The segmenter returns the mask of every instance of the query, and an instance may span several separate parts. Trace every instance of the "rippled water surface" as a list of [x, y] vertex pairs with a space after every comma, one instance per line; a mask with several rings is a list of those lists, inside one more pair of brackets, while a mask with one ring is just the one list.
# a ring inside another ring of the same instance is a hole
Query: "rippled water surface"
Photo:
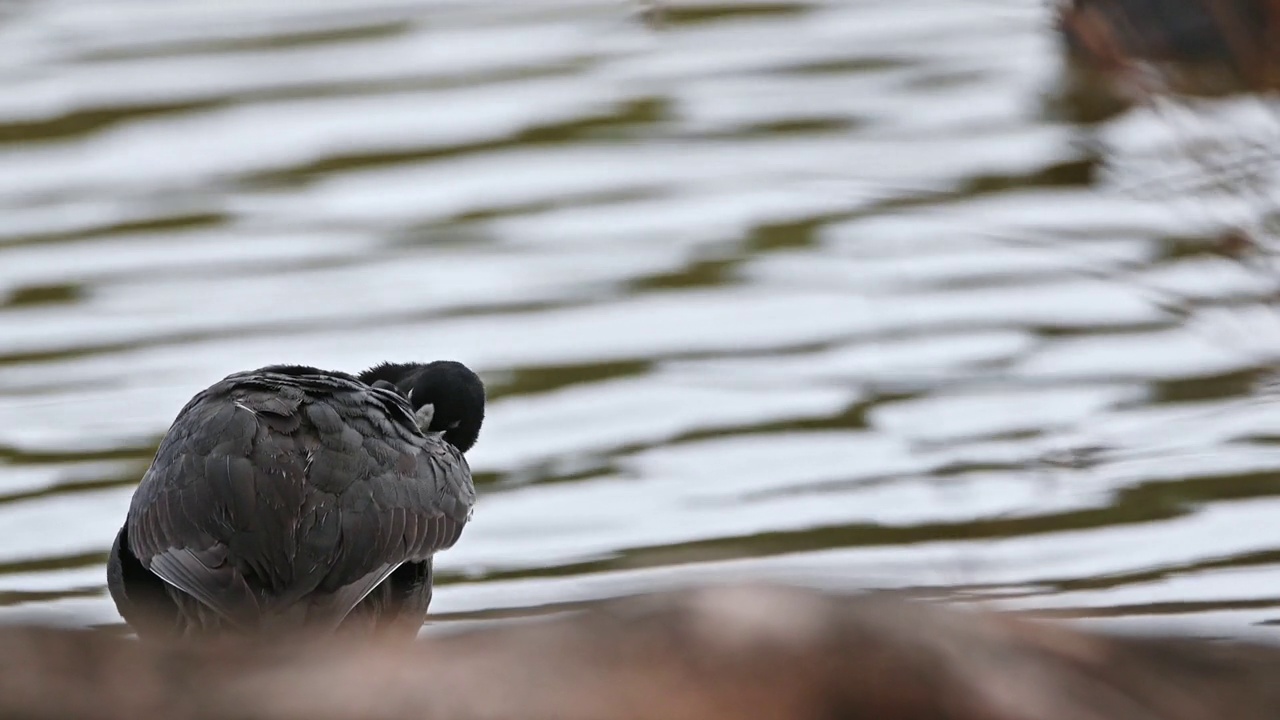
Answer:
[[461, 543], [438, 559], [437, 620], [484, 618], [549, 610], [584, 599], [696, 580], [765, 577], [837, 587], [893, 587], [1132, 623], [1155, 618], [1236, 631], [1280, 618], [1280, 412], [1257, 387], [1280, 350], [1273, 274], [1213, 253], [1213, 232], [1240, 209], [1206, 195], [1190, 205], [1128, 193], [1102, 171], [1107, 148], [1149, 140], [1163, 125], [1136, 113], [1082, 125], [1057, 101], [1062, 65], [1045, 4], [1032, 0], [855, 0], [674, 4], [657, 27], [640, 22], [627, 2], [458, 0], [221, 2], [118, 0], [0, 3], [0, 597], [4, 613], [119, 623], [105, 590], [104, 555], [162, 432], [193, 393], [233, 371], [290, 361], [355, 371], [381, 360], [459, 358], [481, 371], [490, 388], [490, 416], [472, 460], [483, 497]]

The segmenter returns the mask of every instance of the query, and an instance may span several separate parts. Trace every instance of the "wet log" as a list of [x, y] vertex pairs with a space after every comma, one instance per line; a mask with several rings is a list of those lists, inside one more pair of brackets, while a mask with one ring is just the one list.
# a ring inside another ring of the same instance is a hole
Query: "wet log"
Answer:
[[877, 595], [850, 596], [779, 587], [734, 585], [612, 600], [557, 618], [457, 632], [394, 645], [335, 640], [268, 647], [224, 643], [216, 646], [149, 645], [103, 632], [24, 627], [0, 628], [0, 716], [7, 718], [194, 719], [431, 719], [612, 720], [651, 718], [670, 720], [873, 718], [877, 720], [1145, 720], [1272, 719], [1280, 715], [1280, 647], [1266, 644], [1088, 633], [1011, 614], [949, 608]]

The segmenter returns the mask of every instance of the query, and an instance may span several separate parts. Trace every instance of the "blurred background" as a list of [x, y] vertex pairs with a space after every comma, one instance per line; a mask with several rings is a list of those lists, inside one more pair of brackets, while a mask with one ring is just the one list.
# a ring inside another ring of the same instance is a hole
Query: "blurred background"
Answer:
[[[442, 625], [556, 611], [588, 599], [697, 581], [763, 578], [838, 588], [891, 588], [1130, 626], [1159, 621], [1228, 634], [1280, 619], [1280, 412], [1265, 386], [1280, 347], [1273, 304], [1279, 285], [1265, 253], [1240, 253], [1265, 235], [1279, 123], [1264, 97], [1237, 93], [1186, 105], [1096, 102], [1079, 93], [1050, 4], [1036, 0], [717, 0], [647, 3], [606, 0], [173, 0], [0, 0], [0, 615], [119, 625], [105, 586], [105, 554], [161, 435], [190, 396], [229, 373], [285, 361], [356, 371], [382, 360], [460, 359], [482, 373], [491, 393], [488, 420], [471, 458], [482, 499], [459, 545], [439, 557], [434, 617]], [[1205, 158], [1219, 158], [1224, 128], [1242, 162], [1206, 174]]]

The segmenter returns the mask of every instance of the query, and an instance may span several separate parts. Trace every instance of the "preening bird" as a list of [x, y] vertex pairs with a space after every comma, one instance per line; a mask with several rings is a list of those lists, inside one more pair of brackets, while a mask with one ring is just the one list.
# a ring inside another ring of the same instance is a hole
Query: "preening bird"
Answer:
[[459, 362], [440, 361], [427, 364], [381, 364], [356, 376], [304, 366], [276, 365], [230, 375], [197, 394], [178, 414], [134, 494], [125, 522], [115, 539], [108, 561], [108, 587], [119, 612], [143, 640], [154, 637], [362, 630], [412, 636], [420, 630], [432, 595], [432, 556], [456, 543], [471, 515], [476, 495], [464, 453], [475, 444], [484, 418], [485, 392], [480, 378]]

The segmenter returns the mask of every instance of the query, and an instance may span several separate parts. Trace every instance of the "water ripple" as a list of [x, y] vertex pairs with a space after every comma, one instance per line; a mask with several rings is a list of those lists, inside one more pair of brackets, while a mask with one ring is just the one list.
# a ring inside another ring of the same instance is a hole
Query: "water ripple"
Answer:
[[[0, 8], [0, 423], [0, 610], [7, 616], [118, 624], [104, 587], [103, 558], [159, 437], [189, 396], [229, 372], [287, 360], [352, 370], [386, 359], [454, 357], [481, 370], [492, 392], [488, 423], [472, 458], [483, 497], [462, 543], [439, 559], [438, 618], [463, 620], [555, 611], [593, 597], [696, 580], [762, 577], [839, 587], [880, 586], [1130, 624], [1174, 615], [1232, 631], [1277, 619], [1280, 428], [1260, 385], [1279, 353], [1268, 270], [1214, 252], [1211, 237], [1256, 206], [1195, 182], [1154, 143], [1174, 125], [1146, 112], [1077, 127], [1052, 109], [1062, 64], [1043, 3], [891, 2], [670, 2], [655, 30], [622, 3], [399, 0], [392, 2], [227, 3], [74, 1]], [[1198, 210], [1123, 188], [1112, 153], [1152, 154], [1168, 183], [1192, 187]], [[1239, 99], [1213, 107], [1225, 124], [1276, 122]]]

